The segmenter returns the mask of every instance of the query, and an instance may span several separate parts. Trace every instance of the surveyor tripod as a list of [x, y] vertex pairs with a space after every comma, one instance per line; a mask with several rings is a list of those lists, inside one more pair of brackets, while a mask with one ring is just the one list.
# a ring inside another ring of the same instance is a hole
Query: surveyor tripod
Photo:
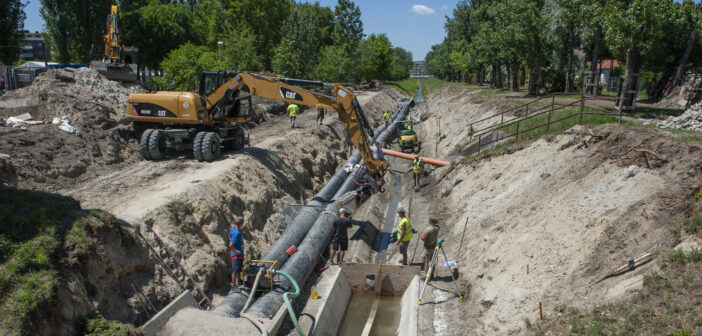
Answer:
[[[444, 250], [442, 246], [444, 241], [438, 238], [433, 255], [428, 268], [426, 272], [424, 283], [421, 289], [418, 301], [418, 304], [421, 304], [422, 298], [427, 285], [436, 266], [439, 258], [439, 250], [443, 254], [447, 268], [449, 266], [449, 262]], [[459, 297], [460, 301], [463, 301], [463, 295], [461, 295], [456, 282], [453, 271], [451, 271], [451, 277], [456, 289], [456, 293]]]

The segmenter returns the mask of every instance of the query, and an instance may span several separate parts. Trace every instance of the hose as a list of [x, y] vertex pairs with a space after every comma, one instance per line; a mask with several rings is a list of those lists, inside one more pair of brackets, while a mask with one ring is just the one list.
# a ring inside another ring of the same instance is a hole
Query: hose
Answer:
[[258, 271], [256, 276], [248, 298], [244, 306], [241, 311], [241, 312], [245, 312], [246, 310], [249, 306], [252, 301], [254, 294], [258, 287], [259, 281], [262, 275], [263, 275], [264, 269], [259, 267], [259, 271]]
[[276, 273], [282, 275], [294, 286], [295, 292], [285, 292], [283, 295], [283, 299], [290, 315], [292, 321], [294, 325], [296, 330], [300, 336], [306, 336], [306, 335], [301, 328], [299, 324], [292, 305], [289, 298], [297, 298], [300, 294], [300, 288], [297, 282], [286, 272], [278, 270]]

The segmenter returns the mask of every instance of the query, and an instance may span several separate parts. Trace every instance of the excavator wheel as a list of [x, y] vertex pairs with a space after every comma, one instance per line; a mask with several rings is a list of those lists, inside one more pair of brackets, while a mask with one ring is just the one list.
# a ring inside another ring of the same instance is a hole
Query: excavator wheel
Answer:
[[217, 133], [213, 132], [207, 132], [203, 140], [201, 149], [203, 157], [205, 161], [209, 162], [213, 161], [221, 155], [221, 139]]
[[149, 137], [149, 145], [148, 147], [151, 158], [155, 160], [159, 160], [164, 158], [167, 150], [166, 143], [166, 139], [165, 135], [159, 130], [154, 130]]
[[199, 162], [200, 162], [204, 161], [202, 149], [202, 146], [203, 140], [207, 132], [198, 132], [194, 140], [193, 145], [193, 152], [195, 159]]
[[149, 152], [149, 138], [152, 133], [153, 133], [154, 129], [146, 129], [142, 134], [140, 141], [140, 152], [143, 158], [147, 160], [151, 160], [151, 156]]
[[235, 140], [234, 147], [235, 145], [235, 150], [243, 149], [246, 143], [245, 135], [244, 134], [241, 130], [237, 132], [235, 136]]

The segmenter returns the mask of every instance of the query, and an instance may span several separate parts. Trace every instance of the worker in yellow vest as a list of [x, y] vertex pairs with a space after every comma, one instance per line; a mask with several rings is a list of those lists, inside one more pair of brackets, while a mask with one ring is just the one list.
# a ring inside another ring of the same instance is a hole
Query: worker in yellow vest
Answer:
[[412, 162], [412, 166], [414, 178], [414, 187], [416, 191], [419, 187], [419, 181], [421, 176], [423, 172], [423, 162], [419, 156], [415, 154], [414, 159]]
[[384, 113], [385, 125], [385, 129], [387, 130], [391, 116], [389, 111], [387, 111]]
[[288, 111], [291, 123], [291, 128], [294, 128], [295, 126], [295, 121], [297, 113], [299, 109], [300, 108], [296, 105], [291, 103], [287, 108], [287, 112]]
[[400, 219], [397, 236], [397, 240], [396, 245], [399, 245], [401, 253], [403, 257], [399, 264], [407, 265], [407, 252], [410, 241], [413, 235], [412, 229], [409, 218], [405, 217], [405, 209], [400, 208], [397, 212]]

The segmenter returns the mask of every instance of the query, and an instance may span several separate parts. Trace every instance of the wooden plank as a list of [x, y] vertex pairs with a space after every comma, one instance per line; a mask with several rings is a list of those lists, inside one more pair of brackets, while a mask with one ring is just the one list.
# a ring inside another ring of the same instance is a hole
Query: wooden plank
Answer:
[[376, 297], [374, 300], [368, 319], [365, 325], [361, 335], [364, 336], [369, 336], [377, 313], [380, 301], [380, 297]]

